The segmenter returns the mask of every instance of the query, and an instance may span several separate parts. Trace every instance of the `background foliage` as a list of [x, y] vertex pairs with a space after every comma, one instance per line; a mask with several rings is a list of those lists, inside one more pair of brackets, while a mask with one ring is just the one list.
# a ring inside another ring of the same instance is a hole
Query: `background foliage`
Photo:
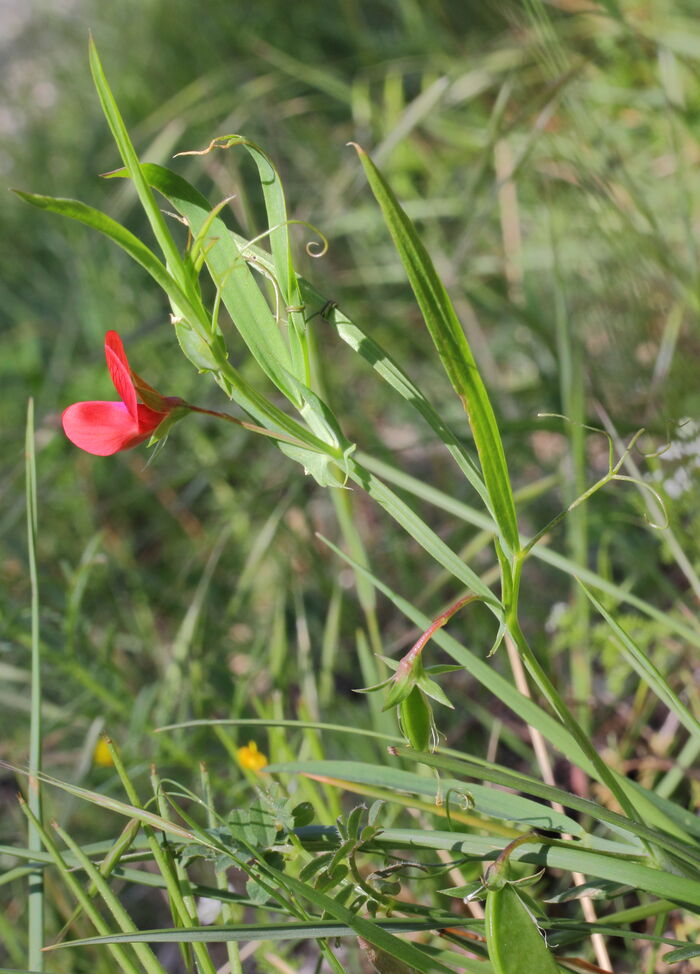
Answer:
[[[665, 496], [672, 535], [644, 524], [645, 497], [630, 485], [613, 485], [557, 530], [553, 545], [691, 627], [698, 589], [697, 386], [699, 269], [696, 239], [700, 36], [690, 3], [509, 4], [344, 1], [331, 12], [322, 4], [206, 4], [127, 0], [117, 13], [89, 0], [3, 11], [6, 105], [0, 116], [0, 165], [6, 186], [86, 200], [142, 233], [144, 220], [129, 187], [97, 178], [119, 164], [89, 78], [85, 35], [92, 29], [131, 134], [144, 160], [166, 164], [174, 152], [203, 147], [216, 135], [238, 131], [267, 148], [283, 175], [291, 216], [318, 226], [332, 244], [322, 261], [299, 257], [299, 269], [389, 349], [453, 424], [465, 428], [459, 403], [449, 390], [349, 141], [370, 149], [414, 220], [455, 302], [498, 412], [513, 482], [533, 494], [520, 528], [531, 534], [607, 468], [606, 442], [580, 433], [580, 423], [610, 424], [625, 437], [645, 424], [649, 454], [670, 443], [661, 456], [635, 460]], [[153, 727], [188, 718], [278, 716], [364, 725], [373, 702], [349, 692], [358, 686], [358, 611], [352, 574], [314, 535], [339, 539], [330, 497], [267, 443], [194, 417], [178, 426], [151, 464], [144, 449], [103, 461], [77, 453], [59, 432], [60, 410], [73, 400], [111, 397], [101, 341], [109, 327], [124, 335], [134, 367], [162, 392], [221, 409], [221, 398], [178, 354], [162, 296], [127, 258], [84, 229], [54, 220], [7, 195], [0, 203], [6, 242], [0, 288], [5, 353], [2, 357], [2, 641], [0, 703], [11, 717], [0, 757], [19, 766], [26, 762], [29, 596], [24, 529], [23, 432], [27, 393], [36, 397], [42, 633], [45, 667], [45, 764], [50, 773], [117, 794], [114, 773], [92, 762], [97, 735], [106, 726], [136, 778], [150, 763], [190, 783], [206, 758], [226, 805], [248, 785], [234, 759], [250, 732], [151, 734]], [[568, 577], [536, 561], [526, 569], [526, 630], [548, 671], [566, 687], [607, 761], [651, 787], [673, 768], [684, 736], [637, 679]], [[330, 332], [320, 335], [324, 385], [350, 439], [459, 500], [474, 502], [449, 459], [414, 418]], [[375, 574], [431, 617], [460, 593], [378, 509], [359, 499], [356, 518]], [[449, 744], [534, 772], [527, 728], [458, 673], [449, 686], [458, 711], [440, 722]], [[233, 216], [251, 237], [265, 225], [251, 165], [232, 152], [181, 161], [181, 171], [215, 200], [233, 194]], [[625, 607], [617, 617], [697, 712], [697, 656], [668, 626]], [[274, 730], [257, 735], [259, 747], [275, 761], [348, 755], [343, 737]], [[469, 526], [426, 504], [418, 509], [432, 527], [488, 577], [495, 564]], [[70, 832], [98, 839], [114, 834], [114, 823], [70, 797], [51, 795], [51, 808]], [[402, 614], [381, 598], [378, 607], [383, 652], [393, 656], [415, 638]], [[23, 964], [20, 883], [5, 885], [7, 957]], [[493, 638], [491, 620], [477, 609], [450, 629], [485, 655]], [[666, 970], [655, 957], [619, 947], [619, 970]], [[7, 777], [5, 843], [24, 831]], [[329, 788], [313, 794], [319, 816], [340, 812], [339, 795]], [[678, 784], [684, 806], [695, 809], [699, 788], [692, 773]], [[382, 748], [358, 738], [352, 757], [382, 763]], [[563, 761], [557, 782], [575, 791], [579, 784]], [[239, 345], [240, 367], [253, 382], [260, 376]], [[374, 710], [375, 726], [394, 734], [393, 719]], [[538, 412], [565, 413], [574, 425], [537, 417]], [[301, 254], [310, 231], [293, 231]], [[505, 653], [490, 662], [507, 674]]]

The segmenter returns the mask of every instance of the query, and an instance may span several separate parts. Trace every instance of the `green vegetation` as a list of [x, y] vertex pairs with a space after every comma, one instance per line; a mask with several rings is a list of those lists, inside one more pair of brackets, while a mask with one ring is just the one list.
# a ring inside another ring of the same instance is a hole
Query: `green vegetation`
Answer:
[[[613, 0], [489, 5], [441, 1], [241, 6], [130, 0], [117, 11], [82, 0], [66, 11], [36, 10], [7, 30], [9, 106], [0, 138], [0, 162], [17, 193], [0, 202], [7, 240], [4, 273], [2, 589], [3, 833], [0, 843], [0, 965], [17, 970], [136, 972], [409, 971], [521, 974], [529, 970], [687, 972], [700, 968], [699, 622], [697, 314], [700, 309], [700, 268], [696, 241], [700, 36], [691, 5]], [[101, 458], [77, 450], [62, 434], [60, 412], [71, 403], [114, 399], [110, 372], [128, 413], [140, 395], [156, 444]]]

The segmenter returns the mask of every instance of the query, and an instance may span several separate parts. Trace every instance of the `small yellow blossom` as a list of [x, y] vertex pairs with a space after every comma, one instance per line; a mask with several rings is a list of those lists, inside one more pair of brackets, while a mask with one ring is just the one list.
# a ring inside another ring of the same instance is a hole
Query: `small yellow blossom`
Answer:
[[113, 765], [113, 758], [108, 744], [106, 738], [100, 737], [95, 746], [93, 753], [93, 761], [95, 765], [102, 767], [109, 767]]
[[245, 769], [257, 772], [263, 769], [268, 763], [268, 759], [263, 753], [258, 750], [257, 745], [254, 741], [249, 741], [247, 745], [237, 749], [237, 756], [241, 766]]

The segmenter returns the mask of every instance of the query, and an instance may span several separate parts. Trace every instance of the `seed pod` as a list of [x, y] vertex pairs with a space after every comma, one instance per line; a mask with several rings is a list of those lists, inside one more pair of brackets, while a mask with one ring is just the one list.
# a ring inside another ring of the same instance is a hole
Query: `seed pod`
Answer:
[[433, 735], [433, 719], [431, 707], [420, 689], [415, 684], [408, 695], [399, 704], [398, 711], [401, 730], [409, 744], [414, 750], [425, 751], [430, 746]]
[[506, 884], [502, 888], [489, 889], [486, 900], [485, 917], [485, 928], [489, 957], [496, 974], [560, 974], [560, 970], [553, 955], [548, 948], [531, 914], [512, 885]]

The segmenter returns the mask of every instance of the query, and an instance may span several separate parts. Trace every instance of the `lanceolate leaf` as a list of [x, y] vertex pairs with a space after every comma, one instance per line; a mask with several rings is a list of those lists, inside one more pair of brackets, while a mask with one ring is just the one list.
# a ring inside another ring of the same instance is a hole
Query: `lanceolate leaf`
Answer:
[[[270, 157], [257, 145], [240, 136], [231, 136], [246, 149], [255, 161], [265, 202], [268, 224], [271, 229], [270, 242], [277, 281], [287, 306], [286, 311], [295, 333], [304, 333], [305, 326], [298, 281], [293, 264], [285, 195], [281, 179]], [[296, 378], [308, 384], [308, 363], [305, 359], [303, 348], [298, 342], [299, 334], [292, 333], [288, 336], [295, 352]]]
[[[349, 319], [339, 308], [332, 306], [325, 312], [324, 317], [336, 330], [339, 337], [370, 364], [375, 371], [420, 413], [429, 424], [449, 451], [460, 468], [490, 511], [491, 501], [477, 465], [454, 432], [442, 419], [420, 390], [391, 356], [372, 338]], [[304, 301], [314, 307], [323, 308], [324, 300], [307, 281], [300, 279], [300, 286]]]
[[512, 554], [519, 549], [519, 542], [514, 501], [504, 450], [492, 406], [465, 335], [446, 290], [437, 274], [431, 259], [411, 222], [376, 166], [363, 150], [356, 146], [371, 188], [380, 207], [419, 304], [422, 313], [444, 367], [467, 412], [478, 453], [493, 513], [505, 543]]
[[118, 148], [123, 161], [132, 180], [150, 224], [166, 259], [169, 270], [184, 289], [187, 285], [187, 277], [182, 259], [162, 214], [156, 203], [149, 185], [142, 173], [140, 163], [105, 75], [94, 41], [90, 35], [89, 50], [90, 69], [104, 114]]
[[[108, 215], [78, 200], [58, 198], [15, 190], [16, 194], [25, 201], [35, 206], [75, 220], [107, 236], [145, 269], [174, 303], [187, 313], [192, 324], [196, 326], [198, 322], [198, 312], [190, 302], [189, 298], [156, 255], [137, 237]], [[217, 362], [212, 358], [210, 368], [217, 368]], [[202, 353], [206, 354], [206, 345], [202, 339]]]
[[[54, 949], [95, 944], [148, 942], [153, 943], [184, 943], [201, 942], [212, 943], [232, 941], [244, 942], [254, 940], [275, 941], [329, 938], [354, 935], [350, 925], [342, 922], [323, 920], [302, 922], [287, 919], [278, 923], [256, 924], [242, 924], [235, 926], [210, 925], [201, 927], [144, 930], [132, 933], [118, 933], [105, 937], [95, 937], [69, 941], [54, 945]], [[435, 930], [445, 925], [445, 916], [437, 920], [385, 919], [373, 921], [377, 929], [396, 934]], [[456, 927], [462, 923], [461, 918], [450, 918], [449, 922]]]

